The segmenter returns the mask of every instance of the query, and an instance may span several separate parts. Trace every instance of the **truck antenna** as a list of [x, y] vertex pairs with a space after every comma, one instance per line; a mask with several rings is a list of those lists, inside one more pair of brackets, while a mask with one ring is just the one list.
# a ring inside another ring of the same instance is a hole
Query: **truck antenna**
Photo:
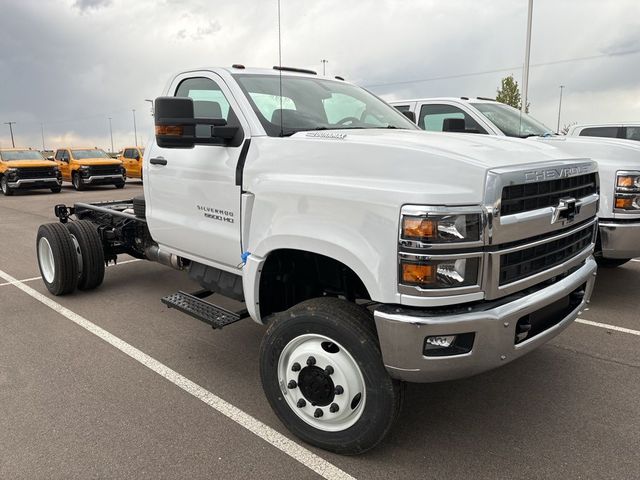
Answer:
[[279, 71], [279, 83], [280, 109], [279, 113], [280, 119], [280, 137], [284, 136], [283, 122], [282, 99], [282, 55], [281, 32], [281, 0], [277, 0], [278, 10], [278, 64], [280, 68]]

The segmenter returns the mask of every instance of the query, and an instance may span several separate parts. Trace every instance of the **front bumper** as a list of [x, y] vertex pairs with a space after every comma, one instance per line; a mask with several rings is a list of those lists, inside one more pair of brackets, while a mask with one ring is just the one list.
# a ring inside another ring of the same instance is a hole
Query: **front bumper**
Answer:
[[640, 257], [640, 220], [633, 222], [608, 219], [599, 221], [600, 239], [603, 257], [615, 259], [624, 259]]
[[86, 177], [82, 177], [83, 183], [88, 184], [96, 185], [103, 184], [110, 184], [125, 183], [125, 177], [121, 174], [110, 174], [108, 175], [93, 175]]
[[54, 178], [31, 178], [27, 179], [18, 179], [14, 181], [8, 181], [7, 184], [10, 188], [15, 189], [26, 188], [24, 189], [45, 188], [50, 188], [58, 186], [61, 186], [62, 182], [60, 179]]
[[[408, 308], [384, 305], [373, 311], [384, 363], [392, 378], [414, 382], [435, 382], [471, 376], [503, 365], [535, 349], [555, 336], [572, 323], [589, 300], [593, 289], [597, 266], [590, 256], [581, 267], [568, 276], [557, 282], [527, 295], [514, 295], [515, 299], [487, 309], [468, 307], [469, 312], [460, 306], [455, 313], [431, 314], [423, 309]], [[541, 314], [570, 298], [579, 298], [578, 302], [567, 302], [571, 311], [564, 310], [559, 319], [552, 321], [552, 326], [519, 343], [515, 344], [516, 326], [519, 320], [528, 315]], [[424, 356], [423, 351], [426, 336], [474, 334], [473, 345], [468, 353], [445, 356]]]

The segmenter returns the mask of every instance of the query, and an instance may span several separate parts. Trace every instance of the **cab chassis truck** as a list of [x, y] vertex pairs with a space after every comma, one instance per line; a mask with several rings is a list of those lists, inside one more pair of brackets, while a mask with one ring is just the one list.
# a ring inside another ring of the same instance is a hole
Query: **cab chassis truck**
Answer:
[[[144, 156], [144, 196], [122, 201], [55, 206], [59, 222], [40, 225], [36, 244], [40, 272], [49, 291], [56, 296], [96, 288], [102, 283], [106, 264], [125, 254], [183, 270], [202, 287], [194, 293], [179, 291], [162, 299], [166, 305], [219, 329], [247, 317], [267, 327], [260, 349], [260, 374], [265, 395], [277, 416], [291, 432], [310, 444], [341, 454], [359, 454], [376, 446], [390, 430], [401, 408], [404, 382], [436, 382], [474, 375], [510, 362], [540, 346], [569, 326], [590, 299], [597, 267], [592, 255], [597, 224], [598, 178], [595, 162], [582, 158], [570, 158], [552, 147], [514, 139], [425, 133], [389, 105], [351, 83], [294, 69], [248, 69], [238, 66], [185, 71], [173, 77], [155, 104], [155, 134]], [[212, 300], [213, 292], [244, 303], [241, 311], [227, 310]]]

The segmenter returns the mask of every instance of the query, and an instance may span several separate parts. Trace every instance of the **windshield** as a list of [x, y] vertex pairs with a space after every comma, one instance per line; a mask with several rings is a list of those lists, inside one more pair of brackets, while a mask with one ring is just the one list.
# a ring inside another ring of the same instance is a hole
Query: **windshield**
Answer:
[[0, 152], [0, 158], [4, 161], [18, 161], [16, 160], [25, 161], [41, 161], [45, 160], [41, 153], [36, 150], [15, 150], [11, 151], [4, 151]]
[[365, 90], [350, 84], [329, 80], [310, 77], [282, 76], [282, 90], [280, 90], [280, 75], [267, 75], [235, 74], [234, 76], [249, 99], [252, 107], [269, 136], [288, 136], [300, 131], [340, 129], [385, 128], [392, 128], [417, 130], [417, 127], [398, 111]]
[[523, 138], [531, 136], [537, 136], [554, 135], [553, 131], [527, 114], [522, 113], [518, 110], [505, 104], [497, 103], [471, 103], [478, 110], [502, 131], [506, 136]]
[[72, 150], [73, 158], [79, 160], [83, 159], [104, 158], [108, 159], [110, 158], [107, 153], [100, 149], [89, 149], [85, 150]]

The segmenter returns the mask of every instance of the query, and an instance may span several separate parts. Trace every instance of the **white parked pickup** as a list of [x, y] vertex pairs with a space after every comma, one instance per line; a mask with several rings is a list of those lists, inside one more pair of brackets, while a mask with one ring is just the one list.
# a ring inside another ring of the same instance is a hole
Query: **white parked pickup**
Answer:
[[[598, 214], [600, 227], [595, 256], [600, 266], [615, 267], [624, 264], [632, 258], [640, 256], [640, 142], [607, 138], [577, 137], [568, 137], [556, 135], [547, 127], [530, 116], [509, 106], [490, 99], [461, 97], [457, 98], [428, 98], [391, 102], [399, 111], [408, 112], [421, 129], [431, 131], [485, 134], [506, 137], [526, 138], [533, 142], [559, 147], [570, 155], [589, 157], [598, 162], [600, 175], [600, 206]], [[565, 196], [572, 196], [573, 192], [565, 192]]]

